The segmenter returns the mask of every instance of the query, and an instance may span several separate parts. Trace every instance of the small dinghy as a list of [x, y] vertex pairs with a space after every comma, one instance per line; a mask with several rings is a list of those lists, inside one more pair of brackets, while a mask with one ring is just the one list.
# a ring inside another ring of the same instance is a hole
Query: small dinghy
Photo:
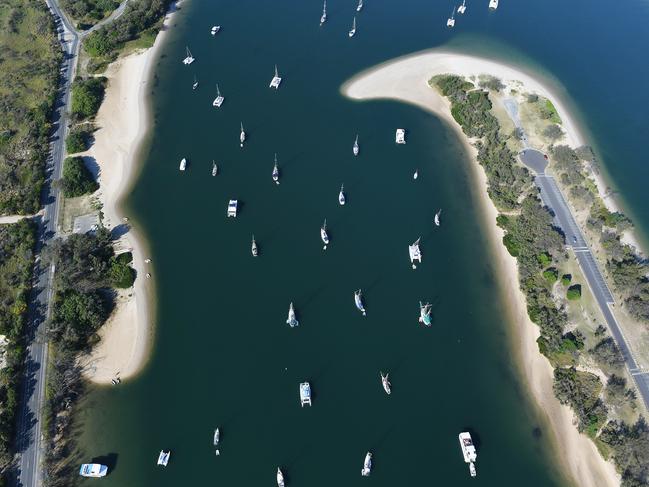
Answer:
[[329, 243], [329, 237], [326, 228], [326, 220], [325, 218], [323, 225], [320, 230], [321, 240], [323, 241], [324, 245], [323, 250], [326, 250]]
[[355, 291], [354, 294], [354, 298], [355, 304], [357, 308], [361, 312], [363, 316], [366, 316], [366, 311], [364, 307], [361, 288], [360, 290]]
[[258, 255], [258, 247], [257, 245], [253, 234], [252, 236], [251, 251], [253, 257], [257, 257]]
[[344, 206], [346, 202], [346, 199], [344, 191], [344, 185], [341, 185], [341, 186], [338, 198], [339, 204], [342, 206]]
[[382, 382], [383, 387], [386, 393], [386, 394], [390, 395], [391, 393], [391, 385], [388, 378], [389, 374], [385, 374], [385, 376], [381, 371], [380, 374]]
[[431, 306], [428, 302], [424, 306], [421, 301], [419, 302], [420, 308], [420, 313], [419, 322], [427, 326], [431, 326], [432, 322], [431, 311], [432, 304]]
[[409, 254], [413, 269], [416, 269], [416, 266], [415, 261], [416, 261], [421, 264], [421, 252], [419, 246], [420, 238], [419, 238], [411, 245], [409, 245]]
[[284, 479], [282, 471], [281, 471], [279, 467], [277, 470], [276, 480], [277, 478], [277, 483], [278, 487], [284, 487], [285, 485]]
[[296, 314], [294, 309], [293, 302], [291, 302], [290, 305], [286, 322], [291, 327], [296, 327], [299, 325], [299, 321], [296, 318]]
[[280, 184], [279, 179], [279, 172], [277, 158], [277, 154], [275, 154], [274, 165], [274, 167], [272, 173], [272, 178], [274, 182], [278, 185]]
[[191, 89], [196, 90], [199, 85], [199, 83], [195, 75], [194, 78], [194, 82]]
[[367, 452], [364, 462], [364, 464], [361, 472], [362, 476], [369, 476], [371, 472], [372, 464], [372, 454], [371, 452]]

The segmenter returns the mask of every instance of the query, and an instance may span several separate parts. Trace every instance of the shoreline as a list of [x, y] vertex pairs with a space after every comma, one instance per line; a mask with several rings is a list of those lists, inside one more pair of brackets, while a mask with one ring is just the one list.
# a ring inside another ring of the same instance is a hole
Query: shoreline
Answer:
[[520, 81], [528, 91], [535, 92], [551, 100], [561, 117], [568, 144], [584, 145], [584, 138], [561, 101], [548, 89], [530, 75], [499, 62], [446, 51], [429, 50], [398, 58], [361, 72], [342, 85], [340, 93], [355, 100], [392, 99], [410, 104], [432, 113], [446, 122], [459, 138], [471, 160], [469, 171], [476, 182], [473, 191], [482, 211], [482, 226], [486, 233], [500, 289], [508, 314], [508, 320], [514, 333], [511, 341], [518, 364], [523, 368], [522, 378], [532, 395], [538, 411], [552, 430], [553, 444], [557, 447], [555, 458], [566, 473], [584, 487], [619, 486], [620, 479], [612, 463], [603, 459], [592, 441], [586, 436], [579, 433], [573, 424], [573, 413], [569, 407], [560, 404], [554, 395], [552, 366], [539, 351], [536, 340], [540, 334], [538, 326], [532, 323], [527, 313], [526, 301], [518, 283], [518, 267], [516, 259], [510, 255], [502, 243], [504, 231], [495, 224], [498, 212], [487, 192], [487, 178], [484, 170], [477, 160], [477, 150], [451, 115], [449, 102], [427, 83], [434, 75], [450, 73], [468, 77], [489, 74], [499, 78]]
[[145, 278], [151, 267], [144, 262], [150, 255], [147, 240], [124, 217], [122, 202], [134, 183], [141, 168], [141, 163], [138, 158], [151, 128], [150, 88], [153, 81], [154, 65], [161, 47], [165, 40], [173, 14], [178, 10], [175, 2], [166, 15], [152, 47], [129, 54], [111, 63], [104, 74], [109, 79], [104, 99], [96, 117], [97, 130], [94, 134], [94, 143], [83, 156], [94, 160], [99, 169], [98, 181], [100, 185], [97, 195], [102, 203], [103, 223], [108, 228], [119, 233], [126, 230], [115, 242], [115, 252], [131, 251], [133, 256], [132, 264], [138, 274], [132, 288], [117, 291], [116, 305], [111, 315], [99, 332], [100, 340], [90, 353], [80, 360], [84, 378], [96, 384], [110, 384], [116, 376], [123, 380], [136, 376], [143, 370], [151, 354], [154, 335], [155, 304], [154, 297], [154, 279]]

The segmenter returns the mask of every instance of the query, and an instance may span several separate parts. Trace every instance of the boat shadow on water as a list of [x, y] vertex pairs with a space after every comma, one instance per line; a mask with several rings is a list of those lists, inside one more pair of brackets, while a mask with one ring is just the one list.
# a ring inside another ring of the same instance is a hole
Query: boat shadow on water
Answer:
[[108, 453], [108, 454], [95, 457], [92, 458], [90, 463], [95, 463], [108, 466], [108, 471], [107, 475], [111, 475], [116, 468], [118, 459], [118, 453]]

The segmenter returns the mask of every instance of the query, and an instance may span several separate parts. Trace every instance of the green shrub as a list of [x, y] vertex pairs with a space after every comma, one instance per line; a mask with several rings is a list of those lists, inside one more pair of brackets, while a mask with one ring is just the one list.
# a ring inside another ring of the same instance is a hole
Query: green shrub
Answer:
[[561, 281], [562, 285], [567, 286], [569, 286], [571, 282], [572, 278], [571, 274], [564, 274], [563, 276], [562, 274]]
[[112, 260], [109, 271], [109, 278], [111, 285], [117, 288], [128, 288], [132, 286], [135, 280], [136, 275], [136, 271], [130, 266], [128, 262], [120, 261], [119, 257]]
[[65, 197], [67, 198], [81, 196], [85, 194], [92, 193], [97, 190], [99, 186], [92, 176], [92, 175], [85, 165], [82, 157], [69, 157], [64, 160], [63, 176], [60, 181], [60, 184]]
[[552, 285], [553, 284], [558, 280], [558, 270], [555, 268], [547, 268], [543, 273], [544, 278]]
[[507, 232], [503, 238], [503, 243], [507, 249], [511, 256], [516, 257], [520, 255], [520, 248], [515, 239], [513, 235]]
[[70, 133], [66, 139], [66, 152], [69, 154], [73, 154], [86, 151], [89, 147], [89, 132], [80, 130], [75, 130], [70, 132]]
[[566, 295], [568, 300], [577, 300], [581, 298], [581, 285], [577, 284], [576, 284], [569, 287]]
[[89, 79], [75, 81], [72, 87], [72, 98], [71, 107], [72, 115], [77, 119], [85, 119], [95, 116], [103, 100], [106, 82], [106, 78], [100, 77], [87, 78]]
[[551, 263], [552, 259], [550, 255], [546, 252], [545, 252], [538, 254], [537, 259], [539, 263], [542, 266], [546, 266]]

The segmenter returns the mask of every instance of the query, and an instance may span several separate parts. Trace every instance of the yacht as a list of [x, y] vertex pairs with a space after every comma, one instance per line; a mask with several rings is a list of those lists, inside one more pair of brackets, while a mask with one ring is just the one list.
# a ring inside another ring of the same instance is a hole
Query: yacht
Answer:
[[195, 75], [194, 78], [194, 82], [191, 89], [196, 90], [199, 85], [198, 81]]
[[399, 144], [404, 144], [406, 143], [405, 138], [405, 129], [397, 129], [396, 132], [396, 143]]
[[349, 32], [348, 35], [351, 39], [355, 34], [356, 32], [356, 19], [354, 16], [352, 28]]
[[281, 471], [279, 467], [277, 470], [277, 474], [276, 479], [277, 477], [277, 483], [278, 487], [284, 487], [285, 485], [284, 479], [282, 471]]
[[100, 464], [93, 463], [91, 464], [82, 464], [79, 472], [80, 476], [94, 478], [98, 478], [107, 476], [108, 467], [104, 465]]
[[311, 406], [311, 390], [309, 382], [302, 382], [304, 383], [300, 383], [299, 389], [300, 395], [300, 399], [302, 407], [306, 404], [307, 405]]
[[242, 122], [241, 122], [240, 141], [240, 147], [243, 148], [244, 143], [246, 139], [246, 134], [243, 127]]
[[440, 217], [442, 209], [441, 211], [441, 209], [435, 214], [434, 221], [435, 226], [440, 226]]
[[465, 462], [469, 464], [469, 469], [471, 477], [475, 477], [477, 474], [475, 466], [475, 462], [477, 459], [477, 455], [476, 450], [469, 432], [463, 432], [459, 434], [459, 440], [463, 456]]
[[409, 254], [413, 269], [417, 269], [416, 268], [415, 260], [416, 261], [421, 264], [421, 253], [419, 245], [420, 241], [419, 237], [413, 244], [409, 245]]
[[214, 446], [218, 446], [220, 439], [220, 429], [217, 427], [214, 432], [213, 440], [213, 444]]
[[451, 17], [447, 19], [447, 27], [451, 28], [454, 27], [455, 23], [454, 15], [455, 13], [455, 8], [454, 6]]
[[389, 374], [387, 374], [383, 375], [381, 371], [380, 374], [382, 382], [383, 387], [386, 393], [386, 394], [390, 395], [391, 393], [391, 385], [388, 378]]
[[499, 0], [490, 0], [489, 5], [489, 9], [494, 10], [495, 10], [498, 8]]
[[356, 156], [360, 153], [359, 152], [358, 135], [357, 133], [356, 138], [353, 147], [353, 152], [354, 156]]
[[227, 216], [230, 217], [237, 217], [238, 204], [238, 200], [229, 200], [227, 212]]
[[462, 4], [457, 8], [457, 12], [460, 14], [464, 14], [466, 11], [466, 0], [463, 0]]
[[270, 83], [269, 87], [273, 88], [278, 89], [283, 78], [279, 77], [278, 72], [277, 65], [275, 65], [275, 73], [273, 78]]
[[187, 162], [186, 158], [182, 158], [180, 162], [179, 169], [181, 171], [185, 171], [187, 166]]
[[354, 292], [354, 296], [355, 304], [357, 308], [361, 312], [363, 316], [366, 316], [366, 311], [364, 307], [361, 288], [358, 290]]
[[427, 326], [431, 326], [432, 322], [431, 313], [431, 308], [432, 306], [428, 303], [424, 305], [421, 301], [419, 302], [420, 308], [420, 313], [419, 322]]
[[372, 453], [368, 451], [365, 457], [364, 464], [361, 472], [362, 476], [369, 476], [371, 472], [372, 464]]
[[320, 231], [321, 238], [324, 244], [323, 250], [326, 250], [327, 246], [329, 243], [329, 238], [328, 234], [326, 230], [326, 218]]
[[280, 184], [279, 179], [279, 172], [277, 159], [277, 155], [275, 153], [274, 167], [272, 173], [272, 178], [274, 182], [278, 185]]
[[356, 10], [358, 12], [360, 12], [362, 10], [363, 6], [363, 0], [359, 0]]
[[212, 176], [216, 176], [218, 172], [218, 167], [215, 161], [213, 161], [212, 172], [211, 171]]
[[416, 169], [413, 175], [413, 179], [415, 180], [418, 179], [418, 169]]
[[286, 322], [291, 327], [296, 327], [299, 325], [299, 321], [296, 318], [295, 310], [294, 309], [293, 302], [291, 302], [290, 305]]
[[220, 31], [221, 27], [218, 25], [216, 25], [211, 28], [211, 35], [214, 36]]
[[214, 107], [220, 108], [224, 101], [224, 97], [221, 95], [218, 84], [216, 85], [217, 91], [217, 97], [214, 99], [213, 104]]
[[186, 56], [183, 60], [183, 64], [188, 65], [192, 64], [195, 60], [195, 59], [192, 55], [188, 47], [186, 47]]
[[166, 467], [170, 458], [171, 451], [167, 451], [161, 450], [157, 461], [157, 465], [160, 465]]
[[341, 185], [341, 187], [338, 198], [339, 204], [342, 206], [344, 206], [346, 202], [346, 198], [344, 192], [344, 185]]
[[323, 11], [320, 20], [320, 26], [321, 26], [325, 23], [327, 19], [326, 6], [326, 0], [324, 0], [323, 7]]
[[257, 245], [253, 234], [252, 236], [251, 251], [253, 257], [257, 257], [258, 255], [258, 247]]

